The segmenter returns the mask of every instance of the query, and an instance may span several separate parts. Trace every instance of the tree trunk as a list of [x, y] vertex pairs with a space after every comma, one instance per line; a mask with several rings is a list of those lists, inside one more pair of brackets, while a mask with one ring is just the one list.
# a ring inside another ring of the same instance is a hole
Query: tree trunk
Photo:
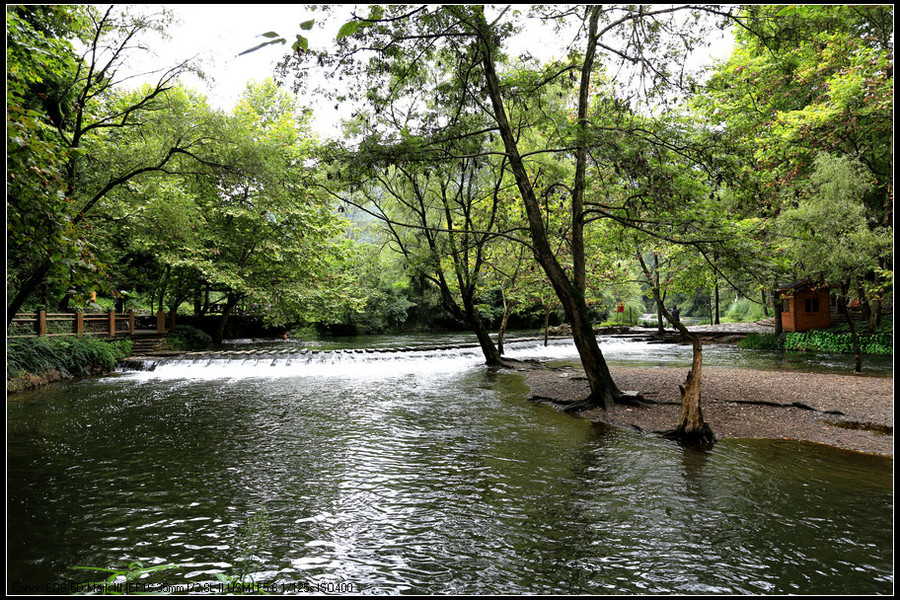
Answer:
[[849, 297], [845, 306], [845, 312], [851, 333], [851, 338], [854, 351], [855, 361], [855, 372], [861, 372], [862, 357], [861, 348], [857, 327], [855, 322], [853, 319], [849, 309]]
[[474, 288], [464, 292], [463, 299], [463, 311], [466, 320], [475, 334], [485, 359], [485, 363], [489, 366], [505, 366], [500, 354], [492, 339], [488, 328], [477, 312], [474, 301]]
[[717, 279], [714, 286], [715, 309], [714, 325], [720, 325], [720, 291]]
[[881, 321], [881, 305], [882, 303], [880, 298], [875, 298], [870, 302], [871, 311], [867, 329], [868, 333], [875, 333]]
[[[494, 63], [493, 37], [483, 13], [478, 14], [482, 59], [486, 88], [511, 171], [524, 204], [535, 257], [547, 276], [562, 305], [591, 388], [590, 397], [572, 408], [602, 407], [611, 410], [615, 401], [624, 398], [611, 376], [593, 331], [584, 297], [585, 268], [582, 239], [584, 221], [582, 207], [584, 187], [586, 146], [575, 148], [575, 178], [572, 186], [571, 237], [573, 266], [571, 279], [556, 258], [544, 225], [542, 210], [518, 147], [518, 141], [507, 116], [502, 90]], [[596, 47], [596, 37], [599, 8], [592, 11], [587, 50], [582, 67], [578, 112], [579, 126], [586, 128], [588, 124], [587, 116], [588, 90]]]
[[592, 324], [587, 314], [587, 308], [583, 301], [578, 298], [567, 298], [568, 302], [563, 304], [567, 319], [572, 328], [572, 335], [590, 386], [591, 394], [586, 400], [587, 406], [598, 406], [610, 411], [616, 402], [625, 398], [614, 381], [609, 370], [594, 333]]
[[506, 366], [499, 351], [490, 336], [490, 332], [480, 317], [474, 314], [474, 318], [470, 320], [470, 325], [475, 334], [482, 352], [485, 359], [485, 363], [489, 366]]
[[684, 385], [679, 387], [681, 394], [681, 414], [678, 426], [674, 429], [666, 432], [665, 437], [692, 444], [710, 444], [715, 442], [715, 437], [709, 425], [704, 421], [701, 406], [702, 350], [702, 344], [699, 335], [691, 333], [681, 321], [675, 321], [671, 314], [662, 306], [663, 311], [670, 323], [679, 330], [683, 338], [691, 340], [693, 349], [691, 369], [688, 373]]
[[682, 409], [679, 424], [675, 429], [666, 433], [666, 437], [684, 442], [696, 444], [710, 444], [715, 442], [715, 437], [709, 425], [704, 421], [701, 408], [701, 380], [702, 358], [702, 344], [698, 335], [691, 334], [693, 349], [692, 368], [688, 373], [684, 385], [679, 387], [682, 395], [681, 400]]
[[43, 282], [46, 275], [49, 270], [50, 262], [45, 262], [37, 267], [19, 286], [17, 292], [8, 306], [7, 313], [7, 324], [8, 328], [15, 317], [25, 302], [38, 288]]
[[781, 335], [783, 332], [782, 303], [780, 292], [776, 285], [773, 289], [772, 295], [773, 301], [775, 328], [774, 335]]
[[862, 320], [867, 323], [871, 322], [872, 312], [871, 307], [865, 289], [862, 285], [857, 285], [857, 293], [859, 302], [859, 306], [862, 316]]
[[498, 333], [498, 342], [497, 347], [498, 353], [502, 356], [504, 353], [504, 339], [505, 331], [507, 327], [509, 318], [510, 318], [512, 309], [512, 302], [507, 302], [504, 297], [504, 311], [500, 326]]
[[223, 340], [226, 326], [233, 310], [237, 304], [239, 297], [236, 295], [229, 293], [215, 332], [213, 338], [213, 342], [217, 344], [221, 344]]
[[474, 300], [475, 291], [473, 287], [461, 290], [463, 307], [461, 308], [454, 298], [449, 286], [442, 273], [438, 273], [437, 279], [433, 280], [437, 283], [441, 296], [442, 305], [447, 312], [456, 319], [466, 322], [474, 333], [484, 356], [486, 364], [490, 366], [505, 366], [499, 352], [490, 336], [490, 332], [477, 312]]
[[665, 331], [664, 318], [660, 307], [664, 301], [663, 295], [660, 289], [659, 258], [657, 253], [653, 252], [654, 264], [654, 270], [652, 274], [649, 271], [640, 254], [637, 255], [641, 263], [642, 267], [650, 285], [657, 307], [657, 314], [658, 332], [661, 336]]

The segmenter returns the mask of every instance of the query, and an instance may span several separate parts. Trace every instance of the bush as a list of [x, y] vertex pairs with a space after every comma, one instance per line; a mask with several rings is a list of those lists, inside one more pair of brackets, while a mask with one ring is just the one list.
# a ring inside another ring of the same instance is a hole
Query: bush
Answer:
[[738, 341], [738, 347], [745, 349], [779, 350], [783, 348], [783, 341], [780, 336], [773, 334], [748, 333], [746, 337]]
[[[749, 349], [783, 350], [803, 352], [839, 353], [850, 354], [854, 353], [851, 334], [819, 330], [812, 330], [804, 332], [790, 332], [777, 336], [773, 334], [759, 334], [751, 333], [737, 343], [740, 348]], [[892, 338], [890, 334], [860, 335], [860, 345], [862, 354], [873, 355], [892, 355]]]
[[39, 337], [7, 340], [7, 380], [27, 374], [39, 375], [57, 370], [62, 377], [80, 377], [113, 370], [117, 361], [130, 355], [132, 345], [130, 340], [121, 340], [111, 342], [93, 338], [60, 337], [58, 338]]
[[[851, 333], [835, 333], [827, 331], [811, 330], [806, 332], [796, 332], [788, 333], [785, 337], [784, 346], [785, 350], [833, 353], [854, 353]], [[891, 336], [887, 334], [874, 334], [870, 335], [860, 335], [861, 354], [877, 354], [888, 355], [892, 354], [892, 343]]]
[[166, 341], [169, 348], [173, 350], [182, 350], [186, 351], [195, 350], [202, 350], [208, 348], [212, 345], [212, 337], [193, 326], [185, 325], [176, 325], [167, 336]]

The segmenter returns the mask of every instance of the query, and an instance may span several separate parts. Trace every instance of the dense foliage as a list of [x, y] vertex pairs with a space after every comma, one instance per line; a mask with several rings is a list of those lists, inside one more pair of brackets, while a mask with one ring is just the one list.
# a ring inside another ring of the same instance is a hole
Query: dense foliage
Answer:
[[[659, 328], [675, 309], [710, 320], [777, 317], [779, 285], [807, 278], [837, 286], [843, 306], [859, 307], [871, 332], [892, 297], [892, 6], [635, 7], [622, 5], [535, 6], [527, 10], [487, 6], [367, 7], [343, 26], [330, 46], [311, 47], [306, 33], [330, 18], [307, 20], [279, 75], [309, 89], [311, 73], [327, 71], [333, 76], [319, 93], [352, 110], [342, 141], [319, 141], [310, 131], [310, 115], [286, 89], [261, 75], [230, 111], [213, 110], [203, 96], [178, 84], [192, 64], [160, 65], [152, 84], [135, 87], [122, 74], [149, 37], [164, 34], [168, 16], [141, 9], [66, 5], [7, 7], [7, 260], [8, 322], [17, 310], [91, 308], [93, 293], [109, 304], [216, 319], [207, 333], [219, 341], [233, 315], [249, 315], [284, 329], [310, 327], [341, 333], [379, 332], [415, 327], [467, 327], [477, 334], [489, 363], [500, 359], [488, 332], [516, 321], [533, 326], [563, 318], [570, 322], [593, 387], [618, 396], [590, 328], [594, 323], [618, 319], [620, 304], [633, 313], [656, 313]], [[682, 70], [687, 55], [710, 31], [734, 24], [735, 52], [703, 77]], [[525, 29], [542, 39], [567, 40], [552, 58], [513, 49]]]
[[80, 377], [113, 370], [118, 360], [131, 354], [131, 340], [108, 341], [91, 338], [62, 337], [50, 338], [39, 338], [17, 339], [9, 340], [6, 345], [7, 357], [6, 361], [7, 379], [12, 379], [28, 373], [40, 375], [55, 371], [64, 377]]

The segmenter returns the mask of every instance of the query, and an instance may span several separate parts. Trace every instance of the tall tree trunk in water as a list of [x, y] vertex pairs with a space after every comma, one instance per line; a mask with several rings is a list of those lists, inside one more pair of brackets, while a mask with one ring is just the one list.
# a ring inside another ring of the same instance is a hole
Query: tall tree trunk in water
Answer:
[[476, 337], [485, 359], [485, 363], [489, 366], [505, 366], [500, 353], [491, 338], [488, 328], [478, 314], [472, 298], [463, 298], [466, 319], [476, 336]]
[[478, 313], [474, 302], [475, 290], [472, 286], [461, 289], [462, 301], [462, 308], [454, 299], [448, 284], [442, 273], [438, 273], [433, 280], [437, 285], [441, 295], [441, 302], [445, 310], [456, 319], [467, 323], [474, 333], [484, 356], [486, 364], [490, 366], [506, 366], [490, 336], [490, 332]]

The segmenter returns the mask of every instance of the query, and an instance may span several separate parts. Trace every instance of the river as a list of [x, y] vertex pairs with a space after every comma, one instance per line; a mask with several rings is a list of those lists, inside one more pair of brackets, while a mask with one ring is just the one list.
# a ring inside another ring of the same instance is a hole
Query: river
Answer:
[[[106, 578], [105, 574], [71, 570], [76, 566], [179, 565], [139, 580], [149, 591], [216, 591], [217, 573], [267, 583], [272, 592], [332, 591], [444, 594], [877, 594], [893, 592], [893, 460], [799, 442], [764, 440], [723, 440], [708, 452], [685, 449], [672, 442], [603, 427], [530, 403], [520, 374], [483, 368], [476, 350], [261, 355], [164, 361], [153, 369], [59, 384], [11, 397], [7, 405], [8, 593], [71, 591], [76, 583]], [[682, 348], [608, 339], [603, 346], [612, 364], [678, 363]], [[564, 361], [576, 359], [570, 343], [510, 345], [512, 357]], [[361, 342], [370, 347], [434, 343], [423, 339], [372, 338]], [[729, 366], [731, 349], [705, 350], [706, 363]], [[821, 361], [776, 359], [770, 367], [804, 370]], [[289, 350], [299, 343], [247, 344], [227, 348]]]

